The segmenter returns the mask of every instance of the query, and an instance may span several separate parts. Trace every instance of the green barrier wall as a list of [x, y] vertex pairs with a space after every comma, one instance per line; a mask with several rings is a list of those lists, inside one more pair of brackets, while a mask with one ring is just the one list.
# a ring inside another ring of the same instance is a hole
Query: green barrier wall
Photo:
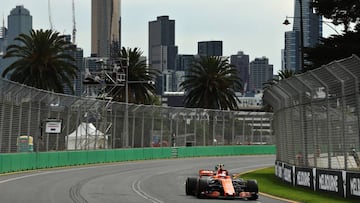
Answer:
[[269, 154], [275, 154], [275, 146], [271, 145], [260, 145], [258, 146], [250, 145], [248, 146], [226, 146], [204, 147], [190, 147], [168, 148], [145, 148], [127, 149], [105, 150], [81, 151], [70, 151], [30, 153], [8, 153], [0, 154], [0, 173], [5, 173], [28, 170], [48, 168], [70, 166], [102, 163], [119, 162], [139, 160], [164, 159], [171, 158], [199, 157], [204, 156], [223, 156], [246, 155]]

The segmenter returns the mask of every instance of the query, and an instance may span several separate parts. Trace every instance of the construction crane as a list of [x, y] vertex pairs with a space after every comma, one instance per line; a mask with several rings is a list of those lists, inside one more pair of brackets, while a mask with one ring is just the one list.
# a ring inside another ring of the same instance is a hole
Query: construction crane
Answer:
[[72, 0], [72, 15], [73, 23], [72, 38], [72, 43], [75, 44], [76, 44], [76, 30], [77, 32], [76, 27], [75, 12], [75, 7], [74, 0]]
[[48, 13], [49, 17], [50, 29], [53, 30], [52, 17], [51, 13], [51, 9], [50, 0], [48, 0]]

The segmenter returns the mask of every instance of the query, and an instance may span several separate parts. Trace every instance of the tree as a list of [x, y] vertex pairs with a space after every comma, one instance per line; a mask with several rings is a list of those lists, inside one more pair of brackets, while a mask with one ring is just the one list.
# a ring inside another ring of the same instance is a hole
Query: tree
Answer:
[[350, 30], [350, 24], [353, 23], [358, 24], [360, 21], [360, 1], [358, 0], [313, 0], [312, 4], [311, 2], [311, 7], [315, 9], [315, 12], [319, 15], [323, 16], [328, 19], [331, 19], [333, 24], [336, 25], [340, 25], [340, 24], [344, 26], [344, 31], [347, 32]]
[[190, 107], [210, 109], [218, 109], [225, 110], [229, 109], [234, 110], [238, 108], [237, 104], [238, 100], [235, 94], [236, 91], [241, 89], [241, 81], [234, 66], [229, 64], [228, 58], [224, 59], [221, 57], [201, 57], [195, 60], [190, 68], [189, 68], [184, 81], [179, 85], [185, 90], [186, 94], [184, 102], [186, 107]]
[[278, 77], [275, 78], [265, 83], [264, 84], [264, 88], [262, 89], [266, 89], [276, 84], [281, 80], [292, 77], [292, 76], [296, 75], [296, 72], [292, 70], [288, 69], [284, 69], [286, 70], [279, 70], [278, 73]]
[[318, 45], [312, 48], [307, 46], [304, 50], [305, 62], [303, 72], [317, 68], [329, 63], [332, 61], [344, 58], [349, 57], [353, 54], [360, 55], [360, 49], [358, 45], [360, 41], [360, 0], [313, 0], [311, 5], [315, 10], [317, 14], [331, 20], [334, 25], [344, 25], [344, 30], [343, 34], [333, 35], [328, 38], [323, 38]]
[[331, 62], [332, 61], [341, 59], [349, 57], [353, 54], [360, 56], [360, 25], [358, 25], [354, 31], [349, 31], [341, 35], [332, 35], [331, 37], [322, 39], [320, 44], [313, 48], [307, 48], [303, 51], [305, 51], [305, 57], [306, 61], [310, 61], [311, 63], [305, 65], [304, 71], [311, 70], [322, 66]]
[[[159, 73], [156, 69], [152, 69], [146, 65], [146, 60], [141, 58], [143, 52], [138, 48], [135, 47], [134, 49], [122, 47], [121, 52], [117, 54], [119, 58], [124, 59], [128, 59], [128, 65], [126, 60], [121, 60], [122, 64], [122, 68], [128, 66], [128, 103], [147, 104], [152, 104], [156, 102], [155, 95], [155, 85], [153, 82]], [[123, 86], [118, 88], [116, 92], [113, 96], [114, 100], [119, 101], [125, 102], [125, 86]]]
[[73, 64], [74, 60], [72, 56], [65, 53], [66, 51], [73, 50], [73, 46], [61, 36], [58, 33], [51, 30], [32, 30], [29, 35], [21, 34], [14, 40], [20, 42], [20, 45], [14, 44], [7, 47], [6, 53], [2, 58], [10, 58], [15, 57], [16, 61], [4, 70], [2, 77], [8, 77], [10, 80], [41, 89], [52, 91], [59, 93], [64, 93], [64, 86], [68, 86], [73, 91], [72, 81], [77, 75], [77, 67]]

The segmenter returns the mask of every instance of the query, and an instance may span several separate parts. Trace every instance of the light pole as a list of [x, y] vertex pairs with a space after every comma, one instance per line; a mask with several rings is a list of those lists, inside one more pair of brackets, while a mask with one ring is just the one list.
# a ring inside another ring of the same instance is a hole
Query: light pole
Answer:
[[128, 125], [128, 98], [128, 89], [129, 77], [128, 73], [129, 65], [129, 59], [127, 56], [126, 76], [125, 85], [125, 147], [127, 147], [129, 146], [129, 142]]

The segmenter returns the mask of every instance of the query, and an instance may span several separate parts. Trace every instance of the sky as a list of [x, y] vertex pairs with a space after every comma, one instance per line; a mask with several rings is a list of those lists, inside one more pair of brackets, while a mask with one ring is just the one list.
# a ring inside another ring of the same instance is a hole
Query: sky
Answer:
[[[281, 50], [284, 46], [284, 32], [292, 30], [292, 25], [286, 26], [282, 24], [287, 16], [294, 16], [294, 0], [224, 0], [220, 1], [212, 0], [122, 0], [121, 10], [122, 22], [122, 46], [133, 48], [138, 47], [143, 51], [144, 55], [148, 56], [148, 22], [156, 20], [157, 16], [167, 15], [170, 19], [175, 20], [175, 43], [178, 47], [179, 54], [197, 54], [197, 42], [202, 41], [219, 40], [223, 41], [223, 56], [229, 56], [241, 51], [250, 56], [250, 61], [264, 56], [269, 59], [269, 63], [274, 65], [274, 74], [281, 69]], [[49, 17], [48, 0], [0, 0], [0, 12], [7, 28], [7, 17], [16, 5], [23, 5], [33, 17], [33, 29], [50, 29]], [[91, 0], [75, 0], [76, 38], [77, 45], [84, 50], [84, 57], [90, 56], [91, 44]], [[62, 34], [71, 34], [73, 26], [72, 13], [72, 0], [50, 0], [51, 21], [54, 29]]]

